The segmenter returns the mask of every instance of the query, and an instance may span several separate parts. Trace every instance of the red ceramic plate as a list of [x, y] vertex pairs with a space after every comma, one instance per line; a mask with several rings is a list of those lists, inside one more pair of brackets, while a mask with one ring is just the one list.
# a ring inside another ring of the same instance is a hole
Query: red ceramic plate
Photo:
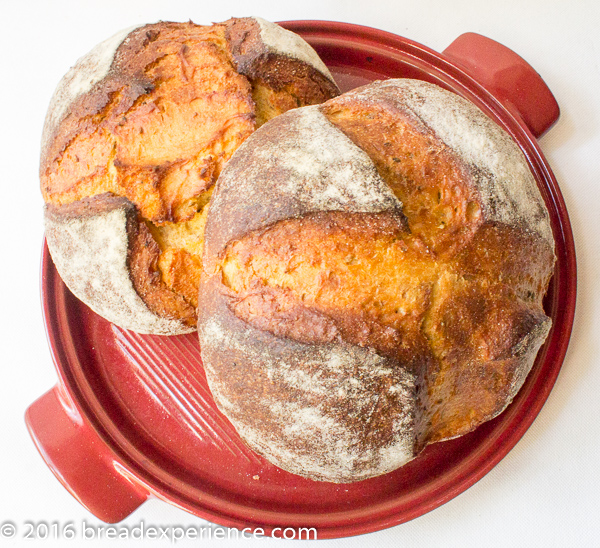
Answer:
[[515, 137], [528, 160], [550, 212], [558, 261], [544, 306], [554, 325], [522, 390], [504, 413], [464, 437], [430, 446], [418, 458], [393, 473], [354, 484], [314, 483], [278, 469], [247, 449], [227, 420], [216, 410], [205, 381], [196, 335], [175, 337], [145, 336], [122, 330], [101, 319], [71, 295], [58, 276], [45, 246], [42, 261], [42, 298], [48, 338], [59, 377], [58, 385], [29, 407], [25, 418], [36, 445], [61, 482], [94, 514], [110, 523], [124, 518], [150, 496], [156, 496], [201, 517], [225, 526], [257, 528], [281, 536], [286, 528], [317, 528], [319, 538], [341, 537], [375, 531], [410, 520], [450, 500], [481, 478], [514, 446], [538, 414], [555, 381], [564, 358], [572, 326], [576, 290], [575, 253], [568, 215], [556, 181], [535, 140], [559, 117], [556, 102], [539, 76], [516, 54], [493, 41], [475, 34], [461, 35], [442, 55], [409, 40], [377, 30], [347, 24], [312, 21], [283, 23], [308, 39], [326, 62], [344, 91], [379, 78], [410, 77], [437, 83], [473, 101]]

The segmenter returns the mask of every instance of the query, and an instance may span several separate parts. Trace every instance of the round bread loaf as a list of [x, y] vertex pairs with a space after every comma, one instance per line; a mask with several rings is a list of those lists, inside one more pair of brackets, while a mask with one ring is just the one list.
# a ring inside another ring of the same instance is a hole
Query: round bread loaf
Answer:
[[216, 179], [234, 150], [262, 123], [291, 108], [319, 103], [338, 94], [336, 83], [314, 50], [298, 36], [260, 18], [241, 18], [210, 26], [163, 22], [125, 30], [94, 48], [63, 77], [51, 101], [43, 132], [40, 173], [42, 191], [45, 202], [46, 240], [56, 268], [70, 290], [101, 316], [122, 327], [145, 333], [176, 334], [194, 331], [206, 209]]
[[[319, 105], [293, 110], [267, 123], [237, 150], [217, 182], [206, 224], [198, 326], [203, 363], [214, 399], [248, 445], [275, 465], [313, 480], [352, 482], [387, 473], [410, 461], [428, 444], [462, 435], [502, 412], [521, 387], [551, 326], [541, 304], [554, 268], [554, 244], [548, 213], [524, 156], [511, 137], [470, 102], [431, 83], [399, 79], [372, 83]], [[234, 190], [246, 199], [237, 201]]]

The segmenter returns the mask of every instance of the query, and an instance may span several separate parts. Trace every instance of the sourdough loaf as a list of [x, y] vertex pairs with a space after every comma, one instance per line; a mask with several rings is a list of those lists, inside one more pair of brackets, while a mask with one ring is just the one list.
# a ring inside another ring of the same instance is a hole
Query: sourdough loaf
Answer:
[[164, 22], [128, 29], [99, 45], [77, 62], [61, 81], [51, 101], [43, 132], [40, 172], [48, 247], [59, 273], [72, 292], [99, 314], [120, 326], [143, 333], [174, 334], [195, 330], [198, 287], [202, 261], [203, 229], [214, 182], [235, 149], [262, 123], [292, 108], [323, 102], [339, 93], [330, 73], [313, 49], [297, 35], [259, 18], [241, 18], [210, 26]]
[[522, 385], [552, 324], [541, 306], [554, 266], [554, 243], [547, 210], [525, 158], [511, 137], [470, 102], [431, 83], [399, 79], [373, 83], [321, 104], [290, 111], [264, 125], [238, 149], [218, 179], [206, 223], [203, 271], [200, 286], [198, 330], [204, 367], [215, 401], [250, 447], [281, 468], [318, 481], [353, 482], [393, 471], [415, 457], [428, 444], [463, 435], [503, 411]]

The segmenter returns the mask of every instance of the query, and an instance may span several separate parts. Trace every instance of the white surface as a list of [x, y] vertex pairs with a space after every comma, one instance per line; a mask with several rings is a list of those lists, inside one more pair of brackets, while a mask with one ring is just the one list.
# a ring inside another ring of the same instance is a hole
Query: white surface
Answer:
[[[418, 3], [406, 0], [360, 1], [303, 0], [292, 5], [278, 0], [236, 0], [212, 2], [174, 0], [28, 1], [2, 0], [2, 63], [0, 144], [2, 152], [2, 248], [0, 333], [3, 365], [0, 398], [2, 409], [2, 469], [0, 480], [0, 525], [10, 520], [19, 528], [15, 540], [0, 539], [0, 546], [167, 546], [169, 540], [140, 541], [24, 540], [25, 522], [73, 522], [80, 536], [82, 524], [100, 524], [62, 488], [40, 458], [25, 429], [23, 415], [27, 406], [57, 382], [43, 330], [39, 299], [39, 258], [42, 239], [42, 200], [39, 193], [37, 171], [41, 131], [47, 105], [57, 82], [78, 57], [122, 28], [159, 19], [204, 23], [253, 14], [270, 20], [317, 19], [346, 21], [379, 28], [408, 37], [440, 51], [462, 32], [475, 31], [498, 40], [522, 55], [540, 72], [556, 96], [563, 112], [560, 121], [540, 142], [557, 177], [569, 209], [578, 251], [579, 287], [577, 315], [567, 359], [548, 402], [527, 434], [503, 461], [472, 488], [436, 510], [409, 523], [365, 536], [321, 542], [320, 546], [352, 547], [376, 544], [381, 547], [428, 546], [460, 547], [503, 546], [599, 546], [600, 367], [600, 293], [599, 182], [600, 118], [600, 5], [597, 0], [492, 2], [426, 0]], [[120, 525], [199, 526], [203, 521], [155, 499], [145, 504]], [[279, 546], [286, 542], [267, 539], [229, 541], [178, 541], [181, 546]]]

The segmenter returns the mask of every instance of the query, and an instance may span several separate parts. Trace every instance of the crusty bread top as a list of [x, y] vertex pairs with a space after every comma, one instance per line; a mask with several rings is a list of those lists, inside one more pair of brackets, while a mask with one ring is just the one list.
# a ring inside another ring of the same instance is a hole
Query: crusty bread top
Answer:
[[[40, 170], [41, 186], [45, 201], [57, 205], [69, 203], [90, 195], [108, 192], [124, 196], [134, 203], [145, 218], [156, 223], [187, 221], [197, 213], [197, 201], [212, 185], [224, 163], [232, 153], [255, 128], [251, 84], [232, 67], [223, 25], [201, 26], [190, 23], [159, 23], [138, 28], [128, 34], [114, 51], [113, 61], [106, 75], [84, 94], [76, 96], [57, 127], [48, 129], [49, 142], [42, 152]], [[81, 59], [78, 67], [84, 74], [97, 55]], [[112, 49], [116, 40], [107, 43]]]
[[333, 103], [340, 106], [352, 102], [359, 102], [367, 108], [377, 105], [411, 114], [456, 154], [474, 174], [478, 194], [483, 206], [486, 219], [513, 226], [520, 226], [536, 232], [553, 248], [554, 242], [548, 214], [535, 181], [523, 154], [513, 139], [478, 108], [464, 98], [422, 81], [403, 79], [391, 79], [350, 91]]
[[[117, 53], [121, 46], [128, 41], [135, 30], [139, 29], [143, 25], [135, 25], [118, 32], [99, 44], [75, 63], [60, 81], [52, 97], [47, 113], [42, 136], [41, 153], [42, 159], [46, 156], [49, 146], [62, 122], [77, 99], [91, 90], [110, 74], [111, 69], [117, 60]], [[329, 79], [335, 88], [334, 80], [330, 72], [313, 48], [299, 36], [273, 23], [258, 17], [232, 19], [224, 24], [233, 25], [236, 21], [253, 20], [260, 28], [260, 40], [255, 40], [251, 47], [245, 47], [246, 54], [243, 60], [248, 71], [254, 66], [257, 56], [267, 53], [284, 56], [304, 62]], [[243, 59], [234, 53], [234, 56], [240, 64]]]
[[[44, 130], [40, 169], [41, 187], [45, 202], [54, 208], [55, 239], [48, 240], [55, 261], [69, 268], [68, 248], [55, 246], [60, 240], [57, 230], [67, 222], [56, 223], [63, 205], [68, 216], [76, 202], [109, 193], [129, 200], [139, 216], [136, 238], [129, 240], [130, 266], [138, 269], [131, 277], [135, 288], [152, 312], [166, 318], [194, 323], [198, 287], [202, 261], [203, 227], [212, 188], [223, 166], [239, 145], [262, 123], [293, 107], [323, 102], [340, 91], [313, 49], [300, 38], [274, 24], [254, 18], [235, 19], [207, 26], [184, 23], [161, 22], [127, 30], [102, 43], [80, 60], [61, 81], [50, 104]], [[121, 325], [134, 329], [137, 322], [133, 318]], [[103, 304], [87, 302], [95, 309], [107, 309]], [[86, 218], [91, 224], [100, 222], [90, 214]], [[147, 325], [141, 321], [139, 331], [147, 331]], [[130, 237], [121, 233], [120, 241]], [[87, 277], [98, 275], [88, 270]], [[77, 294], [85, 301], [83, 291]], [[91, 200], [96, 207], [101, 201]]]
[[[260, 229], [278, 221], [316, 211], [379, 212], [393, 210], [401, 216], [402, 205], [378, 173], [370, 158], [347, 137], [333, 126], [322, 113], [317, 105], [292, 111], [279, 116], [261, 129], [260, 146], [256, 146], [256, 140], [251, 137], [239, 148], [229, 167], [219, 178], [219, 191], [213, 196], [213, 208], [205, 229], [209, 256], [218, 257], [229, 242], [249, 232]], [[228, 197], [229, 193], [239, 193], [245, 199], [233, 202]]]
[[[129, 37], [131, 33], [143, 25], [134, 25], [116, 33], [111, 37], [98, 44], [75, 63], [63, 77], [57, 86], [49, 105], [43, 129], [41, 150], [44, 157], [49, 142], [54, 135], [58, 126], [67, 113], [69, 108], [77, 98], [89, 91], [108, 75], [116, 57], [116, 53], [119, 48]], [[266, 46], [278, 53], [303, 60], [333, 80], [329, 71], [313, 49], [296, 35], [272, 23], [260, 18], [254, 17], [261, 30], [261, 36]]]
[[[513, 140], [472, 104], [436, 86], [417, 80], [378, 82], [340, 96], [321, 105], [289, 112], [255, 132], [232, 158], [217, 184], [206, 224], [199, 332], [203, 359], [216, 401], [251, 446], [282, 468], [315, 479], [354, 481], [379, 474], [392, 460], [384, 456], [387, 449], [401, 461], [418, 454], [425, 445], [467, 433], [504, 410], [521, 387], [551, 326], [541, 304], [555, 264], [554, 247], [548, 212], [523, 154]], [[353, 400], [319, 392], [320, 376], [327, 373], [317, 365], [327, 351], [338, 352], [346, 376], [370, 386]], [[410, 388], [399, 376], [388, 377], [384, 385], [372, 384], [360, 366], [372, 357], [368, 351], [411, 378]], [[400, 413], [393, 395], [401, 393], [410, 401], [411, 417], [398, 432], [394, 422]], [[337, 443], [360, 448], [360, 457], [350, 461]], [[322, 421], [318, 435], [304, 422], [303, 413]], [[287, 349], [301, 346], [302, 360], [291, 364]], [[371, 401], [374, 411], [363, 421], [357, 418]], [[306, 452], [319, 462], [307, 473]], [[232, 188], [241, 190], [245, 200], [233, 199]], [[297, 374], [304, 379], [302, 391], [295, 388]], [[347, 465], [339, 467], [334, 463], [339, 455]]]
[[[324, 113], [351, 103], [362, 105], [365, 109], [378, 108], [393, 110], [395, 115], [410, 116], [423, 133], [435, 135], [464, 165], [465, 176], [471, 179], [469, 184], [476, 193], [486, 219], [535, 232], [553, 247], [554, 243], [547, 210], [522, 152], [510, 136], [474, 105], [455, 94], [421, 81], [405, 79], [395, 79], [379, 82], [350, 91], [328, 102], [325, 107], [317, 106], [287, 113], [264, 128], [258, 137], [254, 135], [241, 146], [220, 181], [221, 191], [212, 198], [220, 203], [229, 188], [237, 187], [247, 198], [242, 203], [215, 207], [206, 229], [210, 235], [211, 254], [218, 255], [229, 241], [282, 219], [301, 216], [310, 212], [333, 210], [370, 212], [393, 210], [402, 211], [402, 204], [382, 179], [369, 156], [335, 127]], [[255, 162], [250, 162], [250, 158], [260, 158]], [[255, 146], [259, 138], [262, 146]]]

